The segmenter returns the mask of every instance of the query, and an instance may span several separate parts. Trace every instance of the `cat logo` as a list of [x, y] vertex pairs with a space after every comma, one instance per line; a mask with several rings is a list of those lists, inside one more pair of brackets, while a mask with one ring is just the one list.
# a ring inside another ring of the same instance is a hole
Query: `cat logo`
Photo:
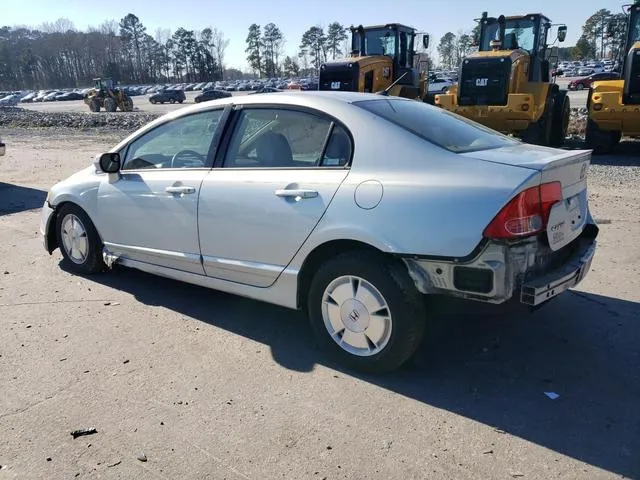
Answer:
[[488, 83], [488, 78], [477, 78], [476, 81], [476, 86], [481, 87], [486, 87]]

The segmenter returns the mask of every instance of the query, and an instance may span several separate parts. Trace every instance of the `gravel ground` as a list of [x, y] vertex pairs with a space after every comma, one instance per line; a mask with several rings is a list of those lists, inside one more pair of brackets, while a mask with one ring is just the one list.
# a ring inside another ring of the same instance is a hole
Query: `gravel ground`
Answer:
[[[0, 399], [0, 479], [160, 479], [450, 479], [599, 479], [640, 478], [640, 358], [638, 348], [640, 341], [640, 222], [637, 214], [640, 186], [636, 156], [624, 154], [596, 157], [589, 173], [591, 209], [600, 223], [599, 249], [586, 281], [532, 315], [488, 309], [478, 304], [432, 304], [427, 336], [412, 364], [390, 376], [355, 375], [327, 362], [315, 348], [305, 319], [299, 313], [123, 269], [87, 278], [73, 275], [62, 268], [59, 251], [47, 256], [37, 232], [40, 208], [49, 186], [91, 163], [94, 154], [115, 144], [129, 131], [95, 126], [85, 133], [75, 128], [0, 128], [0, 134], [8, 145], [7, 156], [0, 158], [0, 375], [3, 384]], [[96, 434], [73, 439], [72, 430], [95, 427]], [[553, 401], [544, 392], [561, 395]]]

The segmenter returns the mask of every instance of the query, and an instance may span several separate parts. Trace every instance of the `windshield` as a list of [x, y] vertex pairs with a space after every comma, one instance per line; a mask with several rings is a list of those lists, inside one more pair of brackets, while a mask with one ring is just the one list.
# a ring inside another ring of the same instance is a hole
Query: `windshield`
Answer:
[[631, 48], [632, 44], [640, 40], [640, 7], [631, 7], [637, 10], [631, 10], [631, 17], [629, 27], [629, 48]]
[[[510, 50], [518, 48], [526, 50], [530, 52], [534, 50], [535, 36], [535, 22], [528, 18], [526, 19], [518, 19], [506, 20], [505, 25], [505, 43], [504, 48]], [[483, 42], [480, 49], [483, 51], [491, 51], [490, 42], [499, 39], [499, 24], [495, 22], [488, 24], [485, 28], [485, 34], [483, 38]]]
[[442, 109], [418, 101], [396, 98], [392, 98], [380, 100], [370, 100], [354, 102], [353, 104], [377, 115], [440, 147], [455, 153], [462, 153], [496, 148], [518, 144], [518, 141], [489, 129], [488, 128]]
[[[395, 46], [396, 38], [394, 30], [384, 29], [373, 29], [365, 31], [364, 35], [365, 45], [365, 55], [395, 55]], [[352, 50], [360, 52], [360, 35], [358, 32], [354, 32]]]

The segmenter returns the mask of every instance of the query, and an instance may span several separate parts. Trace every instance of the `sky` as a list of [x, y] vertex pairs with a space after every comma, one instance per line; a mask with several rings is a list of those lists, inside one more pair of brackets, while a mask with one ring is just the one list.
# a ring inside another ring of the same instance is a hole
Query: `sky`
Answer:
[[33, 27], [67, 17], [80, 31], [109, 19], [119, 20], [129, 12], [138, 16], [152, 36], [158, 28], [198, 30], [208, 27], [221, 29], [230, 42], [226, 52], [225, 66], [246, 70], [245, 40], [250, 23], [264, 25], [272, 21], [283, 31], [286, 41], [284, 47], [285, 55], [296, 55], [302, 34], [313, 24], [325, 27], [335, 20], [346, 26], [400, 23], [414, 27], [420, 32], [428, 32], [431, 37], [431, 48], [434, 52], [439, 39], [447, 32], [470, 31], [475, 25], [474, 19], [481, 16], [482, 11], [487, 11], [490, 16], [543, 13], [555, 23], [565, 23], [569, 28], [564, 46], [574, 45], [580, 35], [585, 20], [600, 8], [606, 8], [615, 13], [621, 12], [621, 7], [630, 1], [600, 0], [538, 0], [534, 1], [512, 0], [311, 0], [182, 0], [178, 1], [138, 0], [108, 0], [104, 2], [87, 2], [83, 0], [4, 0], [0, 9], [0, 25], [24, 25]]

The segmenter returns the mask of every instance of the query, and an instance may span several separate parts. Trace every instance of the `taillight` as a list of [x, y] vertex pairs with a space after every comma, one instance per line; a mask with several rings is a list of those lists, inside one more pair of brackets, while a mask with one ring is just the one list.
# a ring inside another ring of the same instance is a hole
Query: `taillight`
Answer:
[[525, 190], [517, 195], [506, 205], [502, 209], [485, 229], [483, 235], [488, 238], [501, 239], [520, 238], [538, 233], [546, 228], [551, 208], [557, 202], [562, 200], [561, 182], [550, 182]]

